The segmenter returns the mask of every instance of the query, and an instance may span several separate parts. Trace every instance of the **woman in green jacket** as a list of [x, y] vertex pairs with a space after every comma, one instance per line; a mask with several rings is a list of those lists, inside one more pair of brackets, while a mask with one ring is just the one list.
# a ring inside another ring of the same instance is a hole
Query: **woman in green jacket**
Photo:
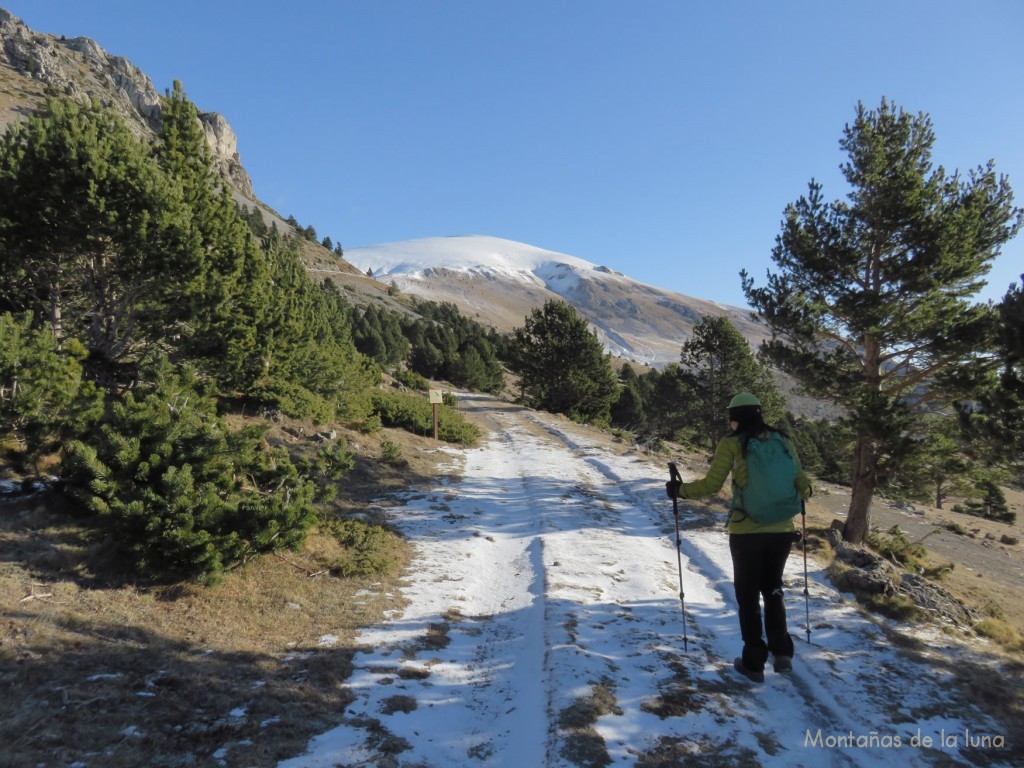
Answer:
[[[690, 499], [712, 495], [722, 487], [728, 475], [732, 475], [733, 494], [727, 525], [734, 575], [734, 583], [743, 648], [742, 655], [735, 660], [734, 667], [751, 680], [763, 683], [765, 666], [769, 652], [773, 655], [775, 672], [791, 670], [794, 645], [787, 628], [782, 579], [785, 565], [796, 536], [793, 517], [770, 523], [757, 523], [744, 510], [744, 493], [749, 483], [746, 458], [750, 440], [768, 441], [774, 431], [782, 436], [795, 464], [794, 488], [802, 499], [808, 498], [811, 492], [810, 479], [801, 468], [795, 448], [784, 432], [764, 423], [760, 401], [752, 393], [739, 393], [729, 403], [730, 434], [720, 439], [706, 477], [693, 482], [678, 483], [677, 496]], [[764, 601], [763, 628], [761, 605]]]

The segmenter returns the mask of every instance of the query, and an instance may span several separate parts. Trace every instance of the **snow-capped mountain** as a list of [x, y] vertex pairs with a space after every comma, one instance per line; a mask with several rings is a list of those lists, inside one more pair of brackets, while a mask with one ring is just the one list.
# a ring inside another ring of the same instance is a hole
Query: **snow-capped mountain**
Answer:
[[726, 306], [644, 284], [621, 273], [574, 256], [496, 237], [476, 235], [427, 238], [346, 249], [345, 260], [382, 282], [395, 285], [399, 290], [439, 302], [454, 302], [465, 315], [504, 330], [522, 326], [531, 309], [557, 297], [567, 301], [594, 326], [605, 348], [613, 355], [645, 365], [660, 367], [679, 360], [681, 344], [690, 337], [693, 326], [706, 316], [726, 315], [752, 344], [757, 345], [768, 333], [763, 325], [751, 319], [749, 309]]

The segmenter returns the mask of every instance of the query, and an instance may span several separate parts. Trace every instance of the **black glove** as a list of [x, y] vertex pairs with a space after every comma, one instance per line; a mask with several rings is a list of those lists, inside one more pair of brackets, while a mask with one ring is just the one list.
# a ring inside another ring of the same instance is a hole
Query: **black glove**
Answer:
[[679, 496], [679, 492], [681, 484], [681, 481], [677, 480], [669, 480], [666, 484], [666, 491], [668, 498], [675, 500]]

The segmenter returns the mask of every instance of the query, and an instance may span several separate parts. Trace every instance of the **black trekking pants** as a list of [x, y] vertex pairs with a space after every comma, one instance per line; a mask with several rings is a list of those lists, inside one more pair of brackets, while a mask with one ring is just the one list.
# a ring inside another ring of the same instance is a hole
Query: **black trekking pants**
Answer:
[[[769, 652], [777, 656], [793, 656], [794, 646], [787, 628], [783, 588], [783, 571], [794, 541], [793, 533], [773, 533], [731, 534], [729, 538], [733, 565], [735, 590], [741, 634], [744, 644], [742, 661], [747, 668], [756, 671], [763, 670]], [[763, 629], [761, 603], [762, 599], [764, 604]]]

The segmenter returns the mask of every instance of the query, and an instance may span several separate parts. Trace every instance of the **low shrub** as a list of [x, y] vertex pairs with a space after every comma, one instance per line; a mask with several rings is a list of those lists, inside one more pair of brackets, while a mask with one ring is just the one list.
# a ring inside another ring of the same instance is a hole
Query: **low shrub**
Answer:
[[414, 371], [408, 370], [399, 370], [394, 373], [394, 378], [403, 385], [411, 389], [423, 392], [429, 391], [430, 386], [429, 380]]
[[957, 522], [945, 522], [942, 527], [947, 530], [957, 535], [964, 536], [969, 535], [969, 531]]
[[373, 575], [390, 575], [400, 567], [403, 561], [401, 539], [397, 534], [382, 526], [371, 525], [355, 520], [333, 518], [320, 523], [321, 531], [330, 535], [342, 545], [344, 552], [328, 565], [332, 574], [343, 577]]
[[346, 442], [342, 439], [320, 446], [312, 456], [299, 459], [297, 463], [300, 472], [314, 481], [317, 489], [317, 501], [323, 502], [332, 500], [337, 494], [337, 482], [355, 466], [356, 461], [355, 454], [348, 449]]
[[299, 546], [315, 518], [313, 482], [301, 475], [282, 448], [270, 448], [259, 425], [235, 431], [217, 414], [214, 399], [202, 392], [192, 371], [173, 372], [166, 364], [155, 371], [155, 381], [112, 401], [105, 420], [88, 440], [72, 441], [62, 461], [66, 493], [78, 502], [110, 540], [135, 577], [157, 582], [196, 580], [209, 584], [218, 582], [224, 572], [258, 554]]
[[[396, 392], [377, 390], [373, 395], [374, 409], [384, 426], [404, 429], [415, 434], [426, 436], [433, 434], [433, 407], [424, 397]], [[450, 407], [442, 404], [439, 408], [438, 423], [438, 436], [441, 441], [466, 445], [474, 445], [480, 436], [479, 428], [471, 424], [460, 414]]]
[[869, 546], [884, 557], [901, 565], [908, 570], [915, 571], [921, 567], [922, 561], [927, 555], [927, 549], [919, 543], [911, 542], [897, 524], [883, 534], [873, 530], [868, 538]]
[[401, 447], [392, 441], [384, 439], [381, 444], [381, 461], [390, 465], [396, 465], [402, 462], [402, 456]]

